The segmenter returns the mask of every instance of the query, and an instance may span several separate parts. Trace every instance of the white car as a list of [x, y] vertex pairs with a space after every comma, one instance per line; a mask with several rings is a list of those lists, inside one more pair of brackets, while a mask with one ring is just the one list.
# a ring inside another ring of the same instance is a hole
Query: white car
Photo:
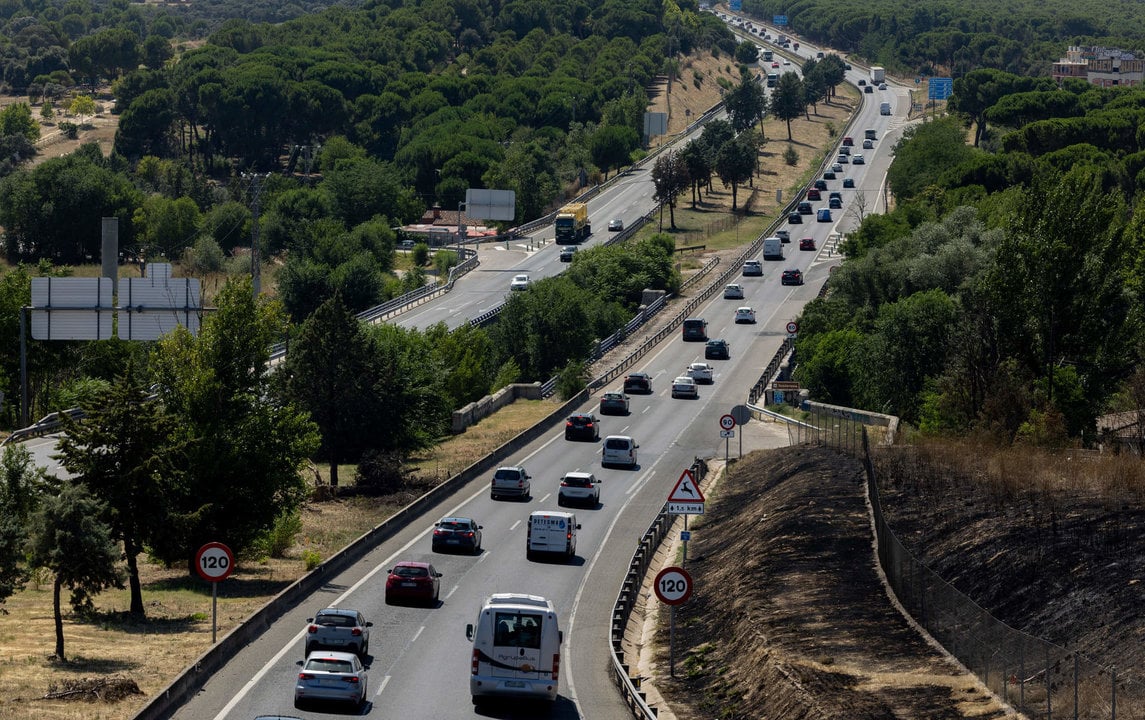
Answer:
[[513, 291], [523, 291], [528, 289], [530, 285], [530, 278], [528, 274], [519, 274], [514, 276], [510, 284], [510, 289]]
[[723, 297], [726, 299], [744, 299], [744, 292], [742, 286], [738, 284], [733, 283], [726, 285]]
[[317, 700], [349, 702], [358, 710], [364, 705], [368, 696], [367, 687], [367, 672], [357, 655], [350, 653], [327, 651], [315, 651], [308, 656], [296, 680], [294, 704], [297, 709], [306, 702]]
[[573, 504], [582, 504], [595, 508], [599, 503], [599, 481], [592, 473], [582, 472], [567, 472], [561, 481], [558, 493], [558, 505], [563, 506]]
[[683, 397], [698, 398], [698, 391], [696, 383], [693, 378], [686, 376], [681, 376], [673, 379], [671, 394], [672, 398], [679, 398]]
[[865, 159], [862, 154], [858, 154], [853, 157], [853, 165], [861, 165], [865, 164]]
[[691, 378], [697, 383], [705, 383], [709, 384], [714, 382], [714, 369], [710, 364], [701, 362], [696, 362], [690, 364], [686, 372], [687, 376]]
[[783, 60], [783, 65], [787, 66], [791, 65], [791, 64], [790, 60], [786, 59]]
[[744, 306], [737, 309], [735, 313], [735, 323], [745, 323], [756, 324], [756, 315], [754, 309], [750, 307]]

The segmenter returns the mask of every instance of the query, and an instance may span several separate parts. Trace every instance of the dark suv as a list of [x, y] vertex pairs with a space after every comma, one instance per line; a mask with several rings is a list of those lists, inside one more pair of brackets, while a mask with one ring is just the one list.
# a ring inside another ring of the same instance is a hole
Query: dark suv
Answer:
[[637, 372], [631, 373], [624, 378], [623, 389], [624, 393], [639, 393], [652, 394], [652, 377], [645, 373]]
[[706, 329], [707, 327], [707, 322], [701, 318], [690, 318], [684, 320], [683, 324], [682, 333], [683, 340], [688, 341], [706, 341], [708, 338]]
[[565, 434], [565, 440], [586, 439], [592, 441], [599, 440], [600, 436], [599, 431], [599, 421], [594, 415], [586, 413], [570, 415], [566, 423]]

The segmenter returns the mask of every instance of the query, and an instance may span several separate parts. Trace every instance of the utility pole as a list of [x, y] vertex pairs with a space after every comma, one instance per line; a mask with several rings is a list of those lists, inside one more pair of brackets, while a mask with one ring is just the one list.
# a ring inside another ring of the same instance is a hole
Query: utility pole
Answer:
[[266, 175], [252, 174], [252, 224], [251, 267], [253, 294], [256, 300], [259, 296], [261, 283], [260, 272], [259, 227], [259, 220], [261, 197], [263, 187], [261, 182], [267, 177]]

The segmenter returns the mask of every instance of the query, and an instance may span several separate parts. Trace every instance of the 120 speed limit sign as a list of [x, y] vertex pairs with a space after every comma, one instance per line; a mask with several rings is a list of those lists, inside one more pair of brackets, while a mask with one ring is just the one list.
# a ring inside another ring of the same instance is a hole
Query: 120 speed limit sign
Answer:
[[210, 542], [201, 547], [195, 555], [195, 566], [198, 573], [203, 579], [212, 582], [219, 582], [225, 579], [234, 571], [234, 555], [227, 545], [216, 542]]
[[654, 581], [654, 590], [657, 597], [661, 602], [670, 605], [681, 605], [689, 599], [693, 590], [693, 581], [687, 571], [680, 567], [671, 566], [665, 568], [659, 572]]

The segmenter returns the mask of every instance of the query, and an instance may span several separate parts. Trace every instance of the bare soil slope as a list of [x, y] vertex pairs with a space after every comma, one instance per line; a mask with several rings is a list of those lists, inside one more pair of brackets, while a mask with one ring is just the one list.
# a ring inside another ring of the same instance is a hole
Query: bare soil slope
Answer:
[[796, 447], [755, 453], [734, 465], [720, 482], [708, 512], [694, 527], [688, 566], [697, 587], [691, 600], [676, 611], [676, 680], [667, 677], [667, 627], [660, 633], [664, 654], [656, 684], [679, 718], [779, 718], [791, 720], [847, 717], [851, 720], [991, 718], [1004, 716], [1005, 710], [956, 664], [924, 641], [889, 602], [875, 568], [861, 466], [852, 458], [825, 449]]

